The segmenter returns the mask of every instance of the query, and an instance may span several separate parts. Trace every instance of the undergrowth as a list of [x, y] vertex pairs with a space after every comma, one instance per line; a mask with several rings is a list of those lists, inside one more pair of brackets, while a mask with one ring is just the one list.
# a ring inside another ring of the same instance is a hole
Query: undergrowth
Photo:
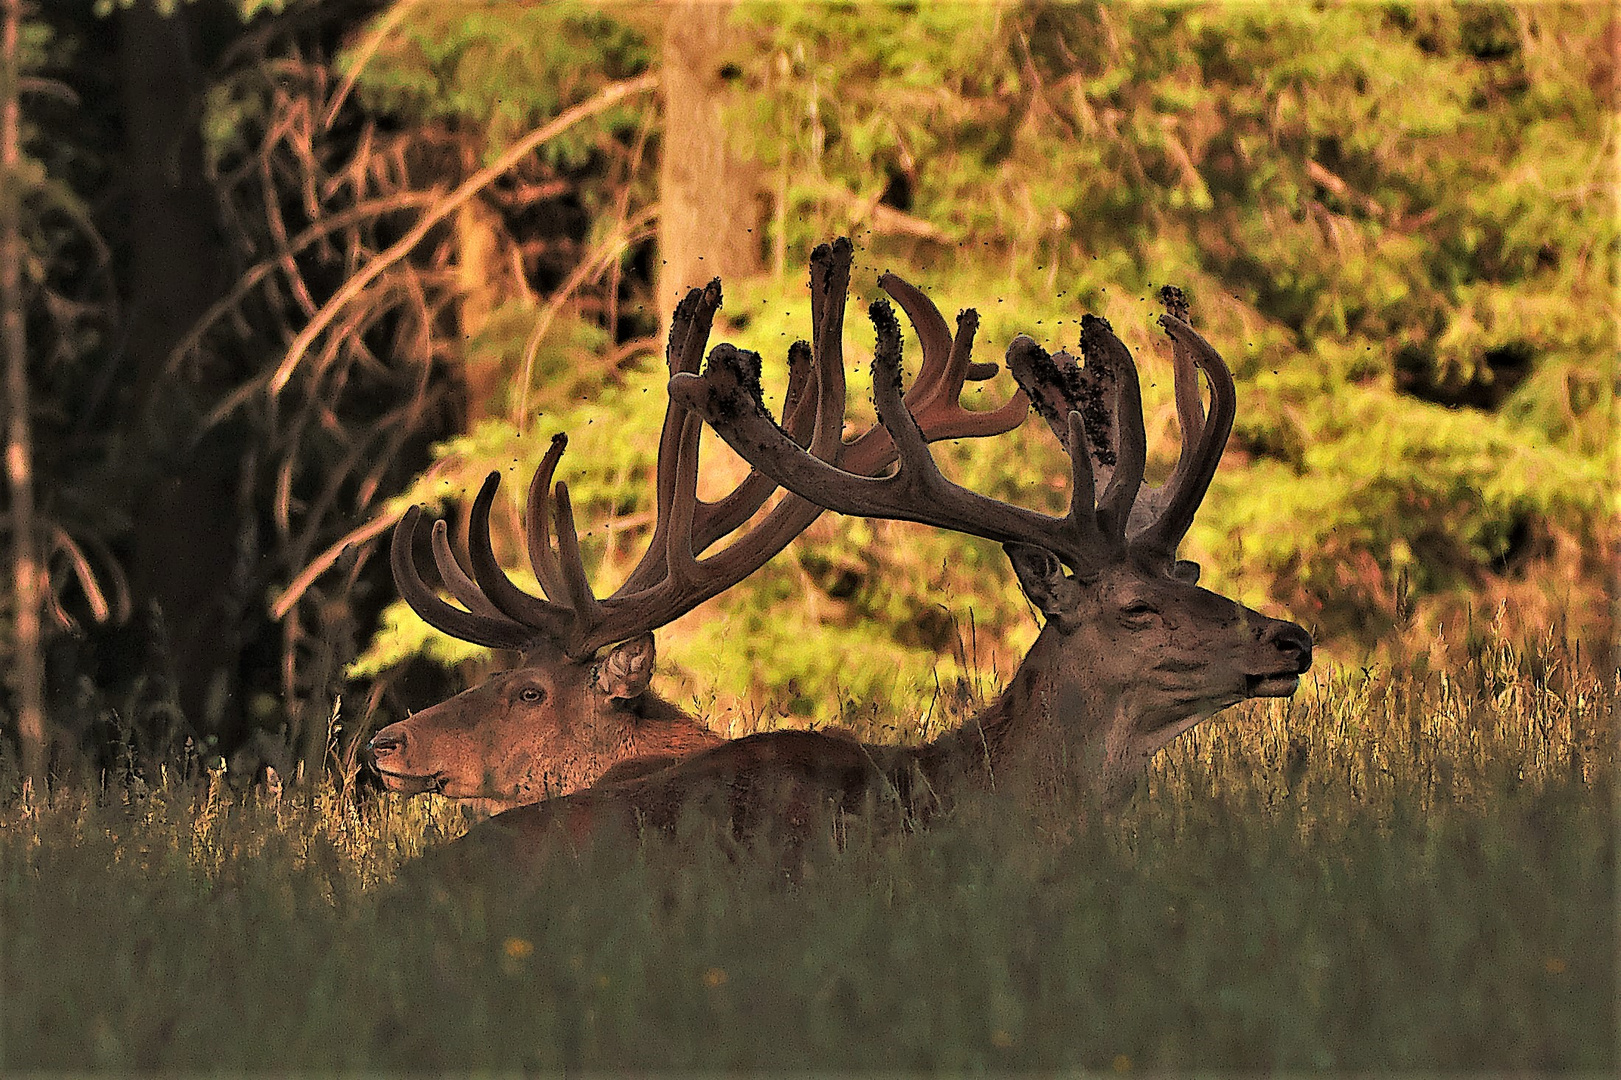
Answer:
[[533, 881], [458, 892], [404, 884], [400, 867], [465, 828], [462, 812], [443, 803], [303, 788], [235, 795], [217, 779], [53, 792], [49, 800], [7, 805], [0, 827], [4, 1069], [107, 1070], [823, 1069], [839, 1071], [973, 1069], [1615, 1069], [1614, 675], [1553, 636], [1519, 649], [1483, 632], [1444, 668], [1420, 652], [1389, 668], [1317, 670], [1291, 701], [1236, 707], [1201, 726], [1160, 755], [1131, 805], [1111, 817], [1083, 816], [1075, 792], [1033, 811], [987, 797], [963, 804], [925, 831], [876, 839], [853, 827], [844, 848], [813, 851], [796, 881], [785, 880], [768, 852], [729, 856], [714, 844], [654, 842], [558, 852]]

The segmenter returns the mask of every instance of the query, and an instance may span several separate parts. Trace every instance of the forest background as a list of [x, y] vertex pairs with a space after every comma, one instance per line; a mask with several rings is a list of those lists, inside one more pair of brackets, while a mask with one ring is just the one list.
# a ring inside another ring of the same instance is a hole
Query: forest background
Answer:
[[[381, 545], [408, 504], [450, 511], [494, 467], [525, 480], [554, 431], [572, 436], [564, 464], [599, 590], [632, 562], [651, 523], [650, 478], [664, 404], [661, 332], [679, 290], [720, 273], [727, 291], [719, 339], [761, 351], [779, 392], [787, 342], [809, 333], [804, 261], [815, 242], [853, 234], [861, 303], [887, 268], [923, 287], [946, 314], [977, 307], [981, 360], [1024, 331], [1051, 347], [1074, 344], [1082, 311], [1107, 316], [1143, 367], [1153, 465], [1167, 472], [1178, 440], [1150, 298], [1161, 283], [1179, 284], [1238, 379], [1239, 419], [1224, 464], [1184, 548], [1215, 589], [1308, 624], [1329, 657], [1363, 665], [1495, 622], [1512, 636], [1558, 626], [1610, 664], [1615, 495], [1616, 21], [1609, 5], [578, 4], [233, 0], [162, 4], [56, 1], [21, 9], [5, 220], [0, 221], [8, 376], [7, 734], [54, 748], [55, 769], [143, 770], [182, 751], [233, 776], [320, 770], [378, 726], [474, 680], [501, 660], [432, 633], [396, 602]], [[723, 732], [840, 721], [888, 738], [917, 738], [935, 695], [1007, 673], [1036, 630], [995, 546], [921, 528], [826, 517], [756, 577], [660, 634], [661, 679]], [[1031, 505], [1063, 499], [1059, 453], [1033, 424], [1012, 437], [942, 452], [971, 487]], [[507, 483], [497, 547], [518, 578], [521, 483]], [[710, 439], [707, 468], [720, 488], [739, 468]], [[870, 329], [850, 317], [846, 355], [870, 352]]]

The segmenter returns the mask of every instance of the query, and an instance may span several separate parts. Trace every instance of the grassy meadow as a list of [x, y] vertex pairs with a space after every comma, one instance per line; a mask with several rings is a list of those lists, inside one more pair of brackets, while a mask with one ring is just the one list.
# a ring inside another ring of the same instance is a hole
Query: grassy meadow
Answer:
[[814, 853], [798, 880], [786, 883], [764, 852], [729, 858], [716, 844], [655, 842], [557, 853], [536, 881], [454, 891], [411, 883], [400, 867], [465, 828], [461, 812], [441, 803], [306, 789], [238, 794], [208, 776], [56, 792], [46, 805], [7, 805], [0, 830], [4, 1070], [143, 1071], [640, 1069], [1002, 1070], [1077, 1068], [1113, 1074], [1169, 1069], [1613, 1070], [1617, 1066], [1614, 732], [1617, 687], [1613, 666], [1555, 635], [1515, 648], [1488, 631], [1372, 669], [1322, 667], [1290, 702], [1257, 703], [1224, 712], [1162, 754], [1131, 805], [1109, 818], [1086, 814], [1076, 793], [1032, 814], [985, 796], [915, 834], [871, 839], [854, 826], [845, 848]]

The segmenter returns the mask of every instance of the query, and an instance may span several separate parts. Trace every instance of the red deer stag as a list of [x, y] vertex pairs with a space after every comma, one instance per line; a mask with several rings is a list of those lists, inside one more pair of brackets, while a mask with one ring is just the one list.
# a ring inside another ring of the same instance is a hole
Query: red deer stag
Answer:
[[[1017, 337], [1008, 350], [1009, 367], [1067, 450], [1073, 484], [1068, 514], [1053, 517], [972, 493], [941, 475], [901, 394], [899, 327], [887, 302], [871, 305], [878, 339], [872, 378], [879, 419], [898, 449], [899, 466], [884, 476], [862, 476], [808, 454], [771, 420], [760, 399], [758, 356], [720, 345], [712, 352], [703, 375], [676, 375], [670, 395], [700, 414], [755, 468], [790, 490], [840, 513], [919, 522], [1001, 541], [1026, 596], [1046, 618], [1041, 633], [999, 699], [960, 729], [920, 748], [876, 746], [822, 733], [777, 730], [732, 741], [654, 772], [503, 814], [473, 829], [438, 865], [454, 873], [481, 865], [491, 856], [523, 859], [557, 825], [576, 837], [608, 825], [671, 829], [688, 808], [699, 805], [727, 816], [733, 829], [797, 843], [825, 810], [858, 811], [873, 800], [896, 799], [908, 811], [926, 810], [956, 785], [990, 786], [1030, 801], [1062, 770], [1081, 770], [1107, 804], [1127, 796], [1150, 756], [1212, 713], [1247, 698], [1290, 696], [1311, 664], [1312, 638], [1295, 623], [1270, 618], [1196, 585], [1198, 567], [1174, 555], [1214, 474], [1234, 418], [1234, 384], [1222, 359], [1189, 325], [1181, 293], [1167, 289], [1161, 324], [1171, 337], [1182, 448], [1171, 478], [1159, 489], [1144, 486], [1146, 443], [1136, 370], [1127, 350], [1103, 319], [1085, 316], [1081, 344], [1085, 366], [1064, 352], [1051, 357], [1028, 337]], [[887, 276], [882, 282], [917, 322], [922, 341], [967, 363], [966, 312], [956, 342], [940, 343], [944, 324], [922, 296]], [[1197, 381], [1200, 369], [1210, 385], [1208, 413]]]
[[[584, 787], [601, 777], [633, 777], [720, 742], [718, 736], [648, 689], [654, 665], [653, 631], [739, 582], [764, 564], [820, 515], [822, 507], [788, 495], [719, 553], [700, 559], [701, 553], [750, 522], [777, 486], [756, 469], [722, 500], [707, 503], [696, 496], [700, 418], [671, 401], [664, 421], [657, 468], [656, 522], [646, 553], [619, 589], [602, 600], [593, 594], [583, 566], [565, 482], [547, 492], [567, 439], [558, 435], [532, 478], [525, 521], [529, 559], [548, 600], [521, 591], [503, 573], [492, 551], [488, 518], [500, 476], [493, 472], [469, 508], [465, 557], [453, 552], [443, 520], [432, 525], [432, 552], [445, 588], [463, 607], [445, 602], [419, 575], [412, 555], [422, 511], [412, 507], [393, 534], [392, 569], [402, 597], [430, 625], [464, 640], [523, 653], [521, 665], [449, 700], [380, 730], [369, 744], [373, 763], [389, 789], [406, 793], [432, 791], [498, 812]], [[842, 442], [844, 371], [841, 335], [852, 253], [849, 241], [819, 247], [810, 260], [814, 343], [794, 343], [783, 413], [789, 439], [813, 456], [863, 476], [878, 473], [896, 460], [889, 435], [877, 427], [847, 445]], [[994, 412], [969, 412], [959, 403], [964, 381], [988, 379], [997, 365], [970, 365], [947, 349], [925, 349], [925, 375], [908, 399], [929, 439], [999, 434], [1021, 423], [1029, 408], [1022, 393]], [[666, 355], [673, 376], [697, 371], [720, 300], [719, 281], [688, 295], [675, 312]]]

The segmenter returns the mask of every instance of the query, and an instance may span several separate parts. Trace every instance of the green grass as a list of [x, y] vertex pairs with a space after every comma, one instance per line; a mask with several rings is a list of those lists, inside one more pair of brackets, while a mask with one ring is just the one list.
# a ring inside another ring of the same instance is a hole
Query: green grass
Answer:
[[463, 828], [459, 812], [422, 801], [346, 799], [329, 790], [274, 805], [180, 784], [145, 792], [58, 793], [49, 807], [6, 809], [1, 832], [5, 1069], [201, 1070], [822, 1069], [1374, 1069], [1613, 1070], [1616, 1066], [1614, 674], [1593, 675], [1557, 640], [1518, 650], [1484, 637], [1444, 669], [1416, 656], [1393, 670], [1317, 672], [1293, 701], [1227, 711], [1164, 753], [1132, 805], [1112, 818], [1082, 820], [1077, 794], [1027, 814], [989, 797], [968, 803], [923, 833], [851, 842], [813, 854], [798, 882], [784, 882], [770, 858], [728, 858], [716, 845], [659, 843], [558, 854], [534, 883], [452, 892], [397, 883], [399, 866]]

